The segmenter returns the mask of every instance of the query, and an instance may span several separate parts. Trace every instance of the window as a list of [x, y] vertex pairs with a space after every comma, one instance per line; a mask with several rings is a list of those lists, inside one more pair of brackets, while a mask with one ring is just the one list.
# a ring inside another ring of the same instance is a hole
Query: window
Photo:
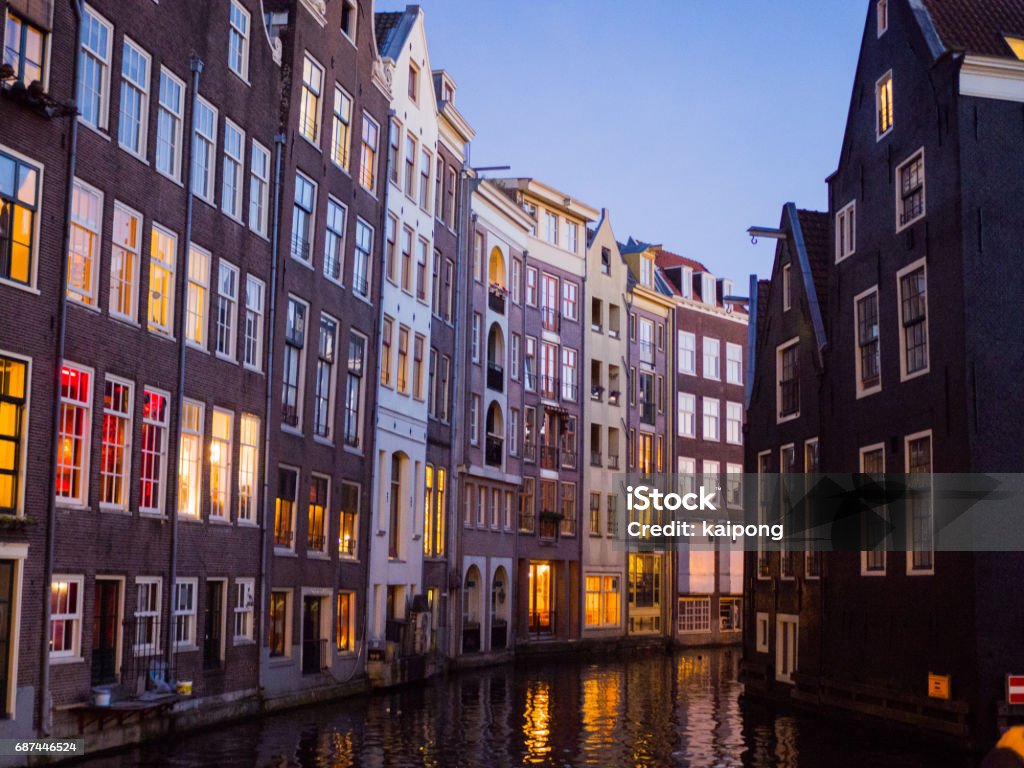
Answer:
[[457, 189], [459, 174], [454, 168], [449, 168], [446, 194], [447, 198], [447, 226], [451, 229], [455, 229], [457, 217], [456, 203]]
[[355, 623], [356, 619], [355, 610], [355, 592], [338, 592], [336, 602], [335, 647], [339, 653], [353, 653], [355, 649]]
[[545, 213], [546, 228], [545, 233], [547, 241], [552, 244], [557, 245], [558, 243], [558, 215], [549, 211]]
[[519, 516], [518, 527], [520, 531], [531, 533], [534, 531], [536, 518], [535, 511], [535, 491], [536, 479], [532, 477], [523, 477], [523, 482], [519, 496]]
[[855, 362], [857, 375], [856, 388], [858, 396], [869, 394], [880, 390], [880, 351], [878, 293], [876, 286], [855, 298], [857, 349]]
[[576, 484], [571, 482], [562, 482], [562, 493], [561, 510], [562, 518], [560, 522], [560, 533], [564, 536], [575, 536], [577, 519], [576, 510]]
[[731, 402], [727, 402], [726, 415], [727, 426], [726, 439], [727, 443], [738, 445], [742, 445], [743, 408], [740, 403]]
[[585, 622], [587, 627], [618, 627], [620, 623], [620, 609], [621, 597], [619, 589], [620, 581], [619, 576], [587, 575], [585, 579]]
[[169, 336], [173, 335], [173, 321], [177, 241], [176, 235], [154, 224], [152, 228], [150, 255], [148, 326], [151, 331]]
[[920, 480], [916, 476], [911, 482], [912, 494], [908, 502], [908, 521], [909, 527], [908, 538], [911, 545], [911, 551], [907, 553], [907, 573], [934, 573], [934, 565], [933, 516], [930, 483], [930, 477], [932, 470], [931, 432], [924, 432], [909, 436], [905, 440], [906, 470], [909, 475], [924, 475]]
[[23, 451], [27, 444], [27, 424], [26, 420], [27, 402], [28, 367], [25, 362], [0, 355], [0, 514], [21, 514], [23, 510], [23, 494], [19, 483], [25, 457]]
[[201, 480], [203, 448], [204, 404], [191, 400], [185, 400], [182, 406], [179, 451], [178, 482], [178, 515], [198, 520], [201, 513]]
[[302, 81], [299, 109], [299, 131], [303, 137], [314, 144], [319, 144], [320, 134], [320, 106], [323, 89], [324, 70], [318, 62], [306, 53], [303, 60]]
[[393, 334], [393, 320], [388, 317], [384, 317], [382, 324], [382, 347], [380, 365], [380, 385], [387, 387], [393, 387], [393, 360], [392, 356]]
[[245, 316], [243, 361], [245, 367], [258, 371], [262, 369], [264, 300], [265, 287], [263, 281], [249, 274], [246, 279]]
[[271, 658], [279, 658], [289, 656], [291, 652], [290, 646], [289, 607], [290, 590], [271, 590], [268, 611], [268, 641], [269, 654]]
[[725, 490], [726, 502], [728, 506], [736, 508], [741, 508], [743, 503], [743, 473], [744, 469], [742, 464], [727, 463], [726, 467]]
[[590, 493], [589, 514], [589, 531], [590, 535], [601, 535], [601, 493]]
[[96, 290], [103, 211], [103, 196], [100, 191], [75, 178], [73, 186], [69, 248], [68, 255], [67, 298], [94, 307], [97, 302]]
[[640, 268], [640, 283], [645, 286], [649, 287], [653, 287], [654, 283], [654, 259], [648, 256], [641, 256], [639, 260]]
[[306, 264], [311, 264], [311, 247], [313, 241], [315, 218], [316, 184], [307, 177], [300, 173], [296, 173], [294, 196], [291, 246], [290, 251], [292, 257]]
[[679, 331], [677, 336], [678, 358], [678, 371], [683, 374], [696, 375], [696, 343], [695, 334], [685, 331]]
[[135, 622], [134, 651], [135, 656], [149, 656], [158, 655], [161, 651], [160, 623], [162, 595], [162, 579], [158, 577], [140, 577], [136, 579], [137, 592], [135, 609], [133, 614]]
[[889, 71], [876, 82], [876, 136], [879, 140], [890, 132], [893, 126], [893, 80], [892, 71]]
[[228, 60], [229, 68], [244, 81], [248, 81], [250, 13], [236, 0], [231, 1], [229, 13], [229, 41]]
[[182, 81], [165, 69], [161, 69], [157, 118], [156, 167], [159, 172], [176, 181], [180, 180], [182, 153], [182, 134], [185, 87]]
[[578, 251], [578, 243], [579, 225], [575, 222], [566, 221], [566, 249], [571, 252], [576, 254]]
[[836, 263], [854, 254], [856, 247], [856, 202], [851, 202], [840, 210], [836, 217]]
[[326, 220], [326, 232], [324, 244], [324, 253], [323, 272], [328, 279], [340, 283], [342, 279], [342, 265], [344, 254], [346, 208], [332, 197], [328, 197]]
[[243, 131], [229, 120], [225, 119], [224, 124], [224, 148], [221, 201], [222, 209], [227, 216], [240, 221], [242, 216], [242, 191], [245, 137]]
[[519, 381], [519, 376], [521, 352], [521, 336], [516, 333], [512, 333], [510, 339], [510, 378], [514, 381]]
[[787, 263], [782, 266], [782, 299], [783, 311], [788, 311], [792, 306], [792, 263]]
[[398, 185], [400, 181], [400, 160], [402, 129], [401, 124], [396, 118], [392, 118], [389, 123], [388, 164], [388, 175], [391, 182]]
[[143, 421], [141, 435], [140, 490], [139, 513], [162, 515], [166, 478], [167, 441], [168, 431], [168, 394], [147, 388], [144, 390]]
[[0, 152], [0, 221], [11, 222], [0, 228], [0, 278], [25, 285], [30, 285], [34, 278], [33, 256], [36, 245], [36, 215], [39, 205], [39, 170], [7, 154]]
[[279, 467], [278, 476], [278, 487], [275, 508], [274, 535], [274, 544], [276, 548], [294, 549], [294, 534], [295, 508], [297, 500], [298, 476], [298, 470], [285, 467]]
[[711, 306], [715, 306], [717, 302], [716, 287], [716, 282], [713, 275], [706, 273], [702, 273], [700, 277], [701, 279], [701, 298], [703, 303]]
[[439, 417], [443, 422], [448, 422], [451, 397], [450, 384], [451, 358], [446, 355], [441, 355], [440, 360], [439, 384], [438, 385], [439, 401], [438, 405]]
[[148, 109], [150, 74], [150, 56], [126, 37], [123, 44], [118, 137], [119, 145], [134, 155], [141, 157], [145, 157], [147, 145]]
[[601, 263], [600, 268], [602, 274], [609, 275], [611, 270], [611, 250], [606, 247], [601, 247]]
[[388, 213], [385, 232], [386, 239], [385, 250], [385, 276], [391, 283], [397, 283], [397, 269], [398, 265], [397, 238], [398, 221], [395, 215]]
[[526, 304], [529, 306], [537, 306], [537, 285], [538, 273], [536, 268], [528, 267], [526, 270]]
[[578, 306], [579, 286], [575, 283], [568, 281], [563, 281], [562, 286], [562, 314], [565, 319], [574, 321], [578, 321]]
[[49, 655], [51, 659], [81, 658], [82, 604], [83, 577], [55, 575], [51, 583], [50, 612], [50, 644]]
[[113, 220], [110, 271], [109, 308], [111, 315], [135, 322], [137, 315], [138, 285], [140, 265], [141, 232], [142, 218], [140, 214], [115, 201]]
[[342, 33], [351, 41], [355, 43], [356, 39], [357, 19], [358, 15], [357, 4], [357, 0], [342, 0], [341, 29]]
[[92, 371], [65, 364], [61, 370], [61, 377], [58, 428], [58, 451], [56, 481], [56, 497], [58, 503], [86, 506], [88, 498], [88, 477], [92, 415]]
[[434, 317], [441, 317], [442, 310], [441, 299], [442, 301], [441, 282], [442, 256], [440, 251], [435, 249], [433, 253], [431, 276], [431, 301], [432, 313]]
[[107, 128], [111, 50], [113, 34], [111, 25], [86, 4], [81, 22], [79, 61], [79, 85], [77, 102], [80, 119], [94, 128], [101, 130]]
[[402, 234], [401, 259], [401, 284], [402, 290], [408, 293], [412, 293], [412, 247], [414, 234], [412, 229], [404, 226]]
[[335, 351], [337, 340], [337, 321], [326, 315], [321, 315], [319, 333], [314, 403], [314, 435], [330, 440], [333, 435], [333, 403]]
[[566, 401], [573, 402], [577, 401], [578, 391], [577, 377], [578, 373], [578, 351], [564, 346], [561, 351], [561, 360], [562, 368], [561, 373], [562, 387], [561, 398]]
[[195, 127], [192, 151], [192, 192], [201, 199], [212, 204], [214, 200], [216, 143], [217, 139], [217, 110], [211, 105], [200, 97], [196, 104]]
[[929, 372], [929, 343], [928, 339], [926, 266], [923, 260], [909, 266], [897, 274], [899, 285], [899, 306], [901, 369], [901, 381]]
[[45, 33], [8, 10], [6, 20], [5, 43], [3, 51], [3, 63], [11, 66], [16, 80], [27, 86], [36, 81], [45, 82], [43, 69], [45, 45]]
[[412, 197], [415, 189], [415, 170], [418, 142], [410, 131], [406, 134], [405, 147], [404, 188], [406, 195]]
[[207, 341], [207, 318], [210, 272], [211, 256], [209, 252], [193, 244], [189, 248], [187, 297], [185, 327], [185, 338], [189, 344], [205, 350]]
[[638, 342], [640, 349], [640, 361], [653, 367], [655, 346], [654, 341], [654, 324], [650, 319], [639, 317], [638, 327], [639, 335]]
[[216, 321], [216, 352], [218, 356], [234, 361], [235, 357], [235, 347], [238, 298], [238, 268], [221, 259], [218, 265], [218, 287]]
[[376, 185], [379, 127], [377, 123], [364, 112], [363, 117], [361, 140], [360, 182], [363, 187], [372, 193], [375, 189]]
[[719, 600], [719, 629], [723, 632], [739, 632], [742, 628], [742, 598], [736, 597], [728, 597], [722, 596]]
[[443, 467], [435, 469], [427, 465], [427, 500], [424, 513], [425, 524], [424, 541], [424, 554], [429, 557], [443, 557], [445, 552], [445, 533], [447, 509], [446, 504], [446, 471]]
[[424, 357], [425, 337], [420, 334], [416, 334], [414, 340], [412, 385], [413, 389], [413, 397], [418, 400], [424, 401], [424, 389], [423, 366]]
[[703, 337], [702, 343], [703, 355], [703, 375], [705, 379], [720, 380], [720, 340], [708, 337]]
[[131, 449], [133, 402], [133, 385], [129, 382], [107, 377], [104, 383], [104, 406], [101, 435], [100, 470], [100, 503], [102, 507], [120, 510], [127, 510], [129, 498], [129, 480], [131, 469]]
[[347, 172], [349, 169], [351, 134], [352, 99], [341, 87], [336, 85], [335, 90], [333, 113], [331, 147], [331, 159], [338, 166]]
[[425, 302], [427, 298], [427, 291], [426, 287], [427, 281], [427, 258], [429, 250], [429, 245], [427, 240], [421, 238], [417, 241], [416, 288], [417, 299]]
[[304, 351], [305, 347], [307, 304], [289, 296], [282, 370], [283, 379], [282, 396], [282, 423], [293, 428], [301, 428], [302, 392], [302, 377], [304, 369]]
[[702, 436], [704, 440], [716, 442], [720, 440], [720, 401], [715, 398], [703, 397], [702, 402], [703, 426]]
[[425, 210], [430, 211], [431, 202], [430, 197], [430, 177], [433, 160], [430, 152], [424, 148], [421, 150], [420, 167], [419, 202], [420, 206]]
[[454, 316], [454, 260], [446, 258], [445, 263], [444, 290], [444, 300], [443, 317], [446, 322], [451, 323]]
[[879, 38], [887, 31], [888, 25], [888, 0], [877, 0], [876, 5], [876, 13], [877, 35]]
[[413, 103], [417, 103], [419, 91], [419, 82], [420, 76], [419, 69], [414, 63], [410, 62], [408, 76], [408, 95]]
[[254, 592], [254, 579], [236, 579], [235, 588], [235, 596], [233, 608], [233, 629], [234, 645], [254, 642], [254, 613], [255, 609]]
[[519, 452], [519, 435], [520, 415], [519, 409], [511, 408], [510, 413], [508, 434], [509, 444], [509, 454], [513, 456], [517, 456]]
[[326, 516], [329, 505], [329, 479], [323, 476], [313, 475], [310, 480], [308, 507], [307, 514], [307, 549], [326, 554], [327, 543], [326, 526]]
[[436, 164], [434, 186], [434, 217], [443, 222], [443, 209], [444, 205], [443, 188], [445, 173], [445, 167], [443, 159], [439, 153]]
[[727, 383], [742, 386], [743, 384], [743, 349], [741, 345], [728, 342], [726, 344], [726, 354], [727, 366], [726, 375]]
[[778, 420], [786, 420], [798, 417], [800, 405], [800, 390], [798, 356], [799, 351], [798, 344], [800, 339], [794, 339], [780, 346], [777, 351], [777, 369], [778, 373], [777, 404]]
[[[888, 513], [883, 505], [875, 508], [863, 510], [862, 536], [861, 571], [862, 575], [884, 575], [886, 570], [886, 549], [883, 543], [888, 534]], [[878, 444], [860, 449], [860, 471], [865, 474], [875, 476], [873, 480], [882, 481], [881, 477], [885, 472], [885, 444]]]
[[471, 446], [479, 444], [479, 433], [480, 411], [481, 404], [479, 395], [471, 395], [471, 405], [469, 419], [469, 437]]
[[357, 218], [355, 233], [355, 242], [353, 272], [353, 290], [357, 296], [368, 299], [370, 288], [370, 262], [373, 243], [373, 228], [360, 218]]
[[541, 277], [541, 313], [542, 325], [545, 330], [559, 332], [559, 305], [558, 301], [559, 287], [559, 278], [545, 273]]
[[798, 666], [798, 634], [799, 617], [794, 615], [777, 614], [776, 635], [776, 660], [775, 671], [777, 680], [787, 683], [792, 683], [792, 675]]
[[696, 398], [694, 394], [690, 393], [680, 392], [677, 397], [677, 414], [678, 436], [696, 438], [696, 430], [695, 426], [696, 418]]
[[351, 330], [349, 338], [348, 366], [346, 382], [344, 439], [347, 446], [360, 447], [361, 443], [360, 414], [362, 403], [362, 382], [366, 342], [366, 338]]
[[358, 518], [360, 502], [360, 485], [348, 482], [342, 482], [340, 489], [341, 493], [338, 550], [339, 556], [353, 558], [357, 553], [356, 546], [358, 538]]
[[482, 317], [480, 313], [474, 313], [473, 318], [471, 345], [471, 356], [472, 362], [479, 364], [481, 360], [482, 330]]
[[677, 629], [680, 634], [707, 633], [711, 631], [710, 614], [711, 597], [680, 597], [678, 601], [678, 624]]
[[253, 140], [252, 147], [250, 177], [249, 226], [255, 232], [263, 236], [267, 235], [270, 164], [270, 151]]
[[897, 168], [898, 187], [896, 203], [897, 207], [897, 232], [921, 218], [925, 216], [925, 174], [923, 149]]
[[173, 612], [174, 630], [174, 648], [191, 648], [196, 647], [196, 612], [198, 583], [196, 579], [177, 579], [174, 585]]
[[403, 504], [402, 500], [408, 496], [403, 491], [403, 474], [407, 467], [409, 461], [408, 457], [395, 452], [391, 456], [390, 471], [390, 490], [389, 494], [390, 504], [388, 524], [388, 559], [398, 559], [405, 552], [402, 546], [401, 525], [403, 521], [401, 514]]
[[409, 347], [410, 329], [400, 324], [398, 336], [398, 349], [396, 371], [397, 390], [401, 393], [405, 394], [409, 394]]
[[230, 519], [231, 477], [232, 443], [233, 433], [233, 413], [214, 407], [212, 418], [211, 438], [209, 451], [210, 463], [210, 517], [226, 521]]
[[238, 487], [238, 500], [237, 519], [239, 523], [256, 523], [257, 495], [259, 491], [259, 453], [260, 421], [259, 417], [251, 414], [243, 413], [240, 418], [239, 439], [239, 453], [237, 479]]

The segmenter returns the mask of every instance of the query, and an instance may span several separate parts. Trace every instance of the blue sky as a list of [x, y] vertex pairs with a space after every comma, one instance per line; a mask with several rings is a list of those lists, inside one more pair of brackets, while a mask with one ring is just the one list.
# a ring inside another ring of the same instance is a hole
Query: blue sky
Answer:
[[[749, 225], [776, 225], [782, 204], [792, 200], [802, 207], [826, 208], [825, 178], [836, 166], [867, 3], [848, 0], [635, 0], [631, 2], [604, 0], [423, 0], [432, 67], [449, 69], [458, 84], [457, 106], [478, 132], [471, 151], [473, 165], [511, 165], [513, 175], [535, 176], [596, 208], [608, 207], [618, 239], [632, 235], [705, 262], [711, 270], [744, 286], [747, 274], [767, 271], [774, 251], [766, 242], [753, 247], [744, 232]], [[403, 4], [380, 0], [378, 10], [399, 10]]]

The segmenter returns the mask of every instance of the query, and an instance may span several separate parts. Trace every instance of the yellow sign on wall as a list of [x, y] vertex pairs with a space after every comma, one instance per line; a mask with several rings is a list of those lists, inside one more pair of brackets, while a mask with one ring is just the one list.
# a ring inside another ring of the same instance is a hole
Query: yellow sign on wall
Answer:
[[928, 678], [928, 696], [935, 699], [950, 700], [950, 675], [941, 675], [929, 673]]

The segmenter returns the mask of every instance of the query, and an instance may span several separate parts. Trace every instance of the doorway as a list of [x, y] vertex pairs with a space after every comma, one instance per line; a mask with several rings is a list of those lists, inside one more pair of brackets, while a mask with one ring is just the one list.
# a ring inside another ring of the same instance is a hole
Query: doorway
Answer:
[[122, 584], [119, 579], [109, 579], [97, 578], [95, 582], [93, 609], [93, 631], [91, 665], [91, 685], [99, 685], [117, 682], [120, 665], [121, 595]]
[[322, 671], [326, 657], [326, 646], [327, 640], [322, 633], [322, 612], [323, 598], [319, 596], [312, 596], [306, 595], [303, 601], [303, 617], [302, 674], [315, 674]]
[[553, 593], [552, 566], [550, 562], [531, 561], [529, 571], [528, 600], [530, 633], [538, 635], [551, 634], [554, 628], [555, 614], [553, 607]]
[[225, 582], [218, 580], [207, 581], [203, 653], [204, 670], [221, 670], [223, 666], [223, 642], [224, 602]]

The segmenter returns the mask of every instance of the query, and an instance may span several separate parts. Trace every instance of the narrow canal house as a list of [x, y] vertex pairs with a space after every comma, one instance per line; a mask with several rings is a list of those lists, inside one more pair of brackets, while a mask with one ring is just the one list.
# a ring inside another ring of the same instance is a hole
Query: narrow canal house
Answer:
[[[747, 340], [747, 314], [741, 302], [729, 301], [734, 292], [731, 280], [717, 277], [703, 264], [660, 248], [655, 251], [655, 263], [671, 290], [673, 305], [669, 344], [675, 354], [666, 374], [675, 400], [667, 406], [674, 409], [674, 431], [669, 431], [675, 470], [690, 491], [699, 484], [719, 488], [720, 509], [732, 514], [742, 506], [744, 407], [744, 365]], [[739, 643], [741, 638], [743, 555], [740, 547], [720, 538], [716, 542], [679, 551], [673, 585], [676, 595], [674, 637], [679, 644]]]
[[[838, 170], [829, 179], [830, 242], [821, 303], [827, 342], [821, 390], [800, 391], [799, 412], [816, 397], [831, 416], [820, 421], [821, 467], [827, 471], [881, 470], [913, 473], [1021, 471], [1021, 414], [1004, 404], [1015, 400], [1024, 363], [1015, 311], [1024, 296], [1024, 279], [1013, 257], [1023, 233], [1018, 202], [1022, 193], [1021, 104], [1024, 100], [1024, 3], [1008, 1], [882, 0], [869, 7]], [[747, 627], [748, 656], [762, 661], [762, 684], [795, 698], [863, 710], [961, 736], [989, 739], [1005, 696], [1005, 675], [1024, 666], [1020, 644], [1024, 615], [1005, 600], [1006, 588], [1024, 569], [1020, 554], [935, 552], [932, 509], [907, 523], [908, 552], [834, 554], [823, 559], [820, 603], [788, 617], [769, 614], [765, 633]], [[761, 340], [758, 361], [749, 421], [769, 424], [791, 414], [793, 372], [804, 382], [804, 361], [773, 371], [772, 350]], [[758, 602], [779, 588], [782, 575], [769, 558], [766, 578], [747, 581]], [[777, 455], [791, 437], [765, 435], [746, 451], [751, 472], [762, 449]], [[1012, 720], [1021, 714], [1010, 706], [1004, 713]], [[884, 703], [867, 707], [865, 696]], [[812, 423], [798, 437], [811, 437]], [[774, 278], [768, 296], [778, 295]]]
[[275, 499], [266, 548], [267, 586], [262, 596], [265, 612], [263, 693], [268, 699], [285, 702], [333, 694], [362, 670], [365, 658], [366, 572], [371, 540], [370, 517], [376, 387], [384, 216], [388, 88], [375, 45], [373, 17], [368, 3], [268, 0], [265, 4], [271, 43], [280, 49], [287, 88], [281, 98], [282, 147], [276, 285], [271, 353], [267, 371], [272, 391], [269, 425], [272, 432], [265, 479]]
[[515, 631], [518, 643], [550, 639], [574, 639], [580, 636], [582, 584], [580, 570], [581, 545], [578, 514], [582, 484], [579, 429], [582, 415], [579, 372], [583, 356], [583, 302], [586, 258], [586, 226], [598, 218], [599, 211], [535, 179], [512, 178], [499, 181], [508, 195], [531, 216], [531, 227], [525, 238], [522, 335], [524, 344], [523, 449], [523, 494], [521, 524], [529, 524], [531, 509], [535, 514], [532, 531], [520, 530], [516, 547]]
[[622, 258], [607, 209], [603, 209], [593, 229], [588, 230], [586, 276], [583, 302], [586, 359], [581, 366], [585, 399], [583, 428], [584, 452], [583, 501], [585, 505], [585, 535], [581, 535], [583, 579], [583, 638], [590, 639], [622, 637], [626, 634], [627, 598], [627, 556], [625, 548], [617, 539], [621, 534], [621, 517], [624, 512], [624, 484], [615, 476], [627, 471], [622, 458], [626, 455], [627, 350], [625, 293], [627, 267]]
[[530, 216], [494, 182], [472, 177], [467, 186], [471, 214], [466, 247], [470, 257], [460, 264], [460, 291], [464, 298], [454, 369], [458, 424], [456, 450], [458, 501], [454, 523], [456, 534], [454, 594], [460, 602], [453, 618], [459, 631], [452, 654], [474, 660], [505, 656], [513, 646], [517, 619], [512, 610], [519, 596], [515, 555], [517, 531], [535, 532], [535, 518], [531, 504], [528, 515], [518, 514], [520, 498], [534, 499], [536, 479], [523, 479], [523, 462], [530, 449], [524, 441], [524, 387], [536, 386], [536, 369], [530, 366], [524, 332], [525, 271], [524, 266], [526, 237], [534, 223]]

